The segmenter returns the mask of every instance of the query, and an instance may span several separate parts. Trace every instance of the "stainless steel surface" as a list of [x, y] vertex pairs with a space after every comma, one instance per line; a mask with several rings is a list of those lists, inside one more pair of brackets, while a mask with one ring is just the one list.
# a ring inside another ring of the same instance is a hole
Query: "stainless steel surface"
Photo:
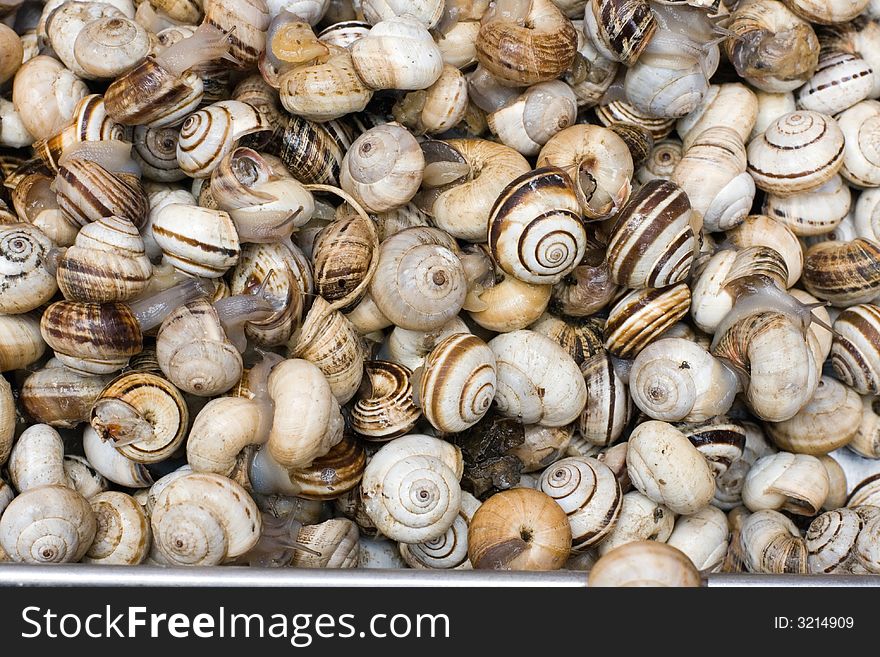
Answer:
[[713, 574], [708, 577], [708, 584], [709, 588], [720, 587], [863, 587], [880, 587], [880, 575], [857, 576], [853, 575], [770, 575], [743, 573]]
[[81, 564], [50, 566], [15, 565], [1, 564], [0, 569], [0, 585], [27, 586], [121, 586], [194, 587], [447, 587], [474, 586], [513, 587], [586, 587], [586, 573], [574, 571], [529, 572], [396, 570], [349, 569], [345, 570], [267, 569], [235, 567], [191, 568], [167, 568], [152, 566], [93, 566]]

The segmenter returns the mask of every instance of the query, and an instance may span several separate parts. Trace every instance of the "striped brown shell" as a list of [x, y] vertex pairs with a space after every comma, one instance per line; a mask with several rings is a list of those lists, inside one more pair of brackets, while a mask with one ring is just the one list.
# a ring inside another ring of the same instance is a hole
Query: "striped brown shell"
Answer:
[[204, 3], [205, 7], [204, 23], [212, 25], [226, 35], [229, 41], [229, 54], [234, 58], [232, 68], [247, 70], [255, 67], [261, 54], [266, 49], [266, 32], [270, 23], [270, 14], [265, 0], [237, 0], [233, 2], [226, 0], [212, 0]]
[[345, 309], [357, 303], [366, 291], [379, 260], [379, 241], [375, 226], [372, 222], [356, 214], [352, 214], [339, 219], [324, 227], [316, 238], [313, 246], [311, 259], [314, 273], [316, 292], [333, 305]]
[[142, 333], [136, 317], [127, 305], [120, 303], [92, 303], [68, 301], [60, 301], [49, 306], [43, 314], [40, 325], [42, 335], [45, 341], [63, 364], [78, 371], [99, 374], [111, 373], [124, 367], [130, 357], [140, 352], [142, 348]]
[[649, 288], [633, 291], [622, 298], [612, 307], [605, 325], [604, 333], [606, 349], [620, 358], [629, 359], [633, 358], [648, 344], [658, 338], [688, 313], [691, 297], [689, 288], [684, 282], [671, 287], [660, 289]]
[[53, 359], [42, 368], [29, 375], [22, 384], [20, 399], [24, 411], [37, 422], [60, 428], [73, 428], [82, 422], [87, 421], [94, 401], [112, 377], [85, 375], [62, 366], [58, 359]]
[[819, 299], [829, 301], [834, 305], [845, 306], [871, 301], [880, 294], [880, 244], [860, 237], [848, 242], [828, 241], [813, 245], [806, 251], [802, 278], [805, 289]]
[[632, 157], [634, 169], [637, 170], [647, 161], [651, 154], [654, 147], [654, 138], [650, 130], [646, 127], [630, 123], [620, 122], [610, 124], [609, 129], [616, 133], [626, 144]]
[[657, 22], [648, 2], [644, 0], [588, 0], [584, 21], [585, 32], [597, 48], [604, 56], [629, 66], [633, 65], [656, 32]]
[[620, 438], [632, 415], [632, 406], [626, 386], [615, 370], [611, 357], [607, 352], [601, 351], [585, 361], [579, 366], [587, 384], [587, 402], [579, 418], [578, 427], [581, 437], [590, 444], [604, 447], [612, 444]]
[[239, 260], [241, 247], [233, 221], [227, 212], [198, 206], [173, 203], [164, 206], [156, 213], [152, 223], [152, 231], [156, 242], [162, 250], [164, 260], [180, 271], [191, 275], [218, 279]]
[[55, 180], [55, 188], [58, 203], [64, 214], [72, 223], [83, 226], [102, 217], [118, 216], [128, 219], [139, 229], [143, 227], [146, 220], [148, 209], [147, 197], [139, 180], [133, 175], [109, 171], [94, 161], [77, 158], [71, 158], [59, 167], [58, 174]]
[[109, 116], [116, 122], [123, 125], [144, 125], [155, 127], [178, 124], [196, 109], [203, 96], [203, 84], [196, 72], [188, 71], [178, 77], [157, 63], [153, 57], [148, 56], [136, 67], [110, 84], [104, 96], [106, 110]]
[[596, 115], [601, 124], [607, 127], [620, 123], [634, 124], [647, 130], [656, 142], [668, 136], [675, 127], [676, 118], [660, 118], [647, 115], [641, 112], [625, 101], [617, 100], [604, 105], [596, 106]]
[[813, 75], [797, 92], [797, 106], [802, 109], [817, 111], [829, 115], [834, 115], [854, 105], [865, 98], [871, 93], [874, 82], [872, 67], [861, 57], [852, 53], [828, 52], [820, 54], [818, 65]]
[[113, 442], [117, 450], [128, 459], [138, 463], [155, 463], [167, 459], [183, 444], [189, 425], [189, 414], [187, 405], [182, 395], [174, 385], [161, 376], [146, 372], [128, 372], [118, 377], [105, 388], [96, 400], [91, 412], [90, 422], [93, 428], [103, 440]]
[[289, 472], [291, 481], [299, 490], [297, 497], [314, 500], [328, 500], [337, 498], [356, 487], [360, 482], [366, 463], [366, 452], [357, 439], [347, 433], [341, 441], [331, 448], [329, 452], [323, 456], [316, 458], [307, 469]]
[[280, 137], [280, 156], [284, 163], [296, 179], [305, 184], [338, 184], [339, 176], [343, 157], [357, 137], [358, 131], [351, 122], [342, 119], [320, 124], [294, 115], [289, 120]]
[[859, 304], [848, 308], [841, 313], [834, 322], [834, 334], [830, 356], [831, 364], [838, 379], [861, 394], [880, 395], [880, 307], [873, 304]]
[[571, 67], [577, 51], [577, 34], [571, 23], [550, 0], [534, 0], [528, 4], [528, 14], [515, 20], [496, 15], [483, 22], [477, 37], [477, 59], [493, 76], [508, 84], [526, 86], [555, 79]]
[[844, 137], [836, 121], [832, 117], [813, 111], [801, 110], [781, 116], [760, 135], [750, 142], [747, 149], [748, 169], [757, 187], [768, 192], [784, 195], [812, 189], [831, 179], [842, 168], [844, 152]]
[[560, 317], [545, 312], [540, 319], [531, 325], [529, 329], [542, 334], [560, 344], [572, 357], [578, 365], [598, 353], [604, 351], [602, 334], [604, 326], [604, 320], [597, 317], [576, 318]]
[[746, 429], [743, 425], [724, 416], [719, 416], [698, 424], [676, 425], [679, 429], [706, 458], [715, 476], [719, 477], [725, 473], [733, 462], [742, 457], [746, 444]]
[[449, 336], [437, 344], [425, 359], [423, 369], [417, 378], [418, 402], [426, 418], [438, 431], [451, 433], [463, 431], [479, 422], [488, 411], [495, 396], [497, 381], [495, 358], [492, 351], [486, 343], [476, 336], [468, 333], [459, 333]]
[[413, 400], [412, 372], [405, 366], [382, 360], [372, 360], [365, 363], [365, 377], [352, 408], [350, 419], [353, 430], [359, 435], [370, 441], [386, 441], [407, 433], [413, 428], [421, 415]]
[[686, 193], [671, 181], [653, 180], [645, 184], [631, 197], [618, 216], [610, 237], [606, 256], [612, 279], [621, 286], [632, 288], [664, 288], [684, 280], [690, 272], [695, 246], [695, 236], [691, 223], [691, 207]]

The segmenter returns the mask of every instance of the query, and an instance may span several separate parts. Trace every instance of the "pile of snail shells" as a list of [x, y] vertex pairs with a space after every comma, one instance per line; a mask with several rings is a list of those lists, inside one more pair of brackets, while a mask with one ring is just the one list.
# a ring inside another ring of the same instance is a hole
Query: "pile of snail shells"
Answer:
[[[1, 7], [0, 86], [0, 562], [187, 565], [238, 564], [262, 567], [586, 570], [591, 585], [699, 585], [707, 572], [880, 574], [880, 478], [849, 482], [831, 452], [846, 447], [863, 459], [880, 459], [880, 5], [867, 0], [685, 0], [162, 0], [12, 2]], [[475, 488], [472, 473], [486, 463], [462, 446], [503, 426], [512, 440], [489, 490]]]

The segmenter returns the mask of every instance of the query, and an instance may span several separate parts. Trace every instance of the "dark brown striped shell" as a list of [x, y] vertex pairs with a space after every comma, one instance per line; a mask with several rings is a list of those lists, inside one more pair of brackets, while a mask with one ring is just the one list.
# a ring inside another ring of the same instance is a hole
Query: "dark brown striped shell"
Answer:
[[632, 406], [627, 387], [615, 371], [612, 360], [607, 352], [601, 351], [579, 365], [585, 379], [587, 391], [587, 402], [579, 418], [578, 427], [581, 437], [590, 444], [604, 447], [612, 444], [620, 438], [632, 415]]
[[546, 312], [540, 319], [527, 328], [552, 339], [565, 349], [579, 365], [596, 354], [604, 351], [603, 338], [604, 319], [598, 317], [576, 318], [566, 318], [558, 317]]
[[880, 307], [873, 304], [860, 304], [846, 309], [839, 315], [834, 323], [834, 334], [830, 356], [831, 364], [838, 379], [862, 395], [880, 395]]
[[414, 427], [421, 414], [413, 399], [412, 372], [405, 366], [382, 360], [374, 360], [365, 362], [365, 377], [351, 411], [351, 426], [356, 433], [371, 441], [386, 441], [407, 433]]
[[647, 345], [658, 338], [688, 313], [691, 297], [689, 287], [683, 282], [672, 287], [660, 289], [649, 288], [632, 291], [617, 302], [611, 310], [604, 329], [605, 345], [606, 349], [620, 358], [632, 359]]
[[279, 156], [296, 179], [305, 184], [326, 184], [337, 185], [342, 161], [344, 156], [356, 138], [356, 132], [349, 123], [337, 120], [321, 124], [293, 115], [281, 135]]
[[148, 200], [141, 184], [137, 177], [131, 174], [113, 173], [94, 161], [72, 157], [60, 166], [55, 181], [55, 188], [57, 201], [65, 217], [72, 223], [82, 226], [103, 217], [117, 216], [130, 220], [138, 229], [142, 228], [146, 220], [148, 209]]
[[333, 305], [342, 309], [350, 308], [362, 298], [371, 280], [379, 261], [379, 241], [375, 226], [372, 222], [356, 214], [352, 214], [332, 222], [322, 229], [316, 238], [313, 246], [311, 259], [314, 273], [316, 292]]
[[120, 375], [103, 390], [95, 402], [91, 412], [90, 422], [92, 427], [104, 441], [111, 441], [121, 454], [137, 463], [155, 463], [167, 459], [183, 444], [189, 425], [189, 414], [186, 402], [176, 387], [163, 377], [147, 372], [133, 371]]
[[63, 364], [76, 370], [88, 373], [111, 373], [124, 367], [130, 357], [140, 352], [143, 346], [141, 329], [135, 316], [127, 305], [120, 303], [91, 303], [67, 301], [60, 301], [49, 306], [42, 316], [40, 328], [45, 341]]
[[787, 289], [788, 269], [783, 257], [777, 250], [767, 246], [751, 246], [738, 251], [722, 285], [724, 289], [733, 292], [735, 298], [739, 284], [753, 280], [757, 276], [761, 276], [775, 282], [781, 290]]
[[692, 212], [686, 193], [673, 182], [662, 180], [652, 180], [641, 187], [629, 200], [620, 212], [610, 237], [606, 258], [612, 279], [619, 285], [630, 288], [658, 288], [667, 287], [686, 279], [690, 272], [696, 242], [691, 223]]
[[626, 144], [630, 152], [633, 162], [634, 169], [638, 170], [647, 160], [651, 155], [654, 145], [654, 138], [650, 130], [646, 127], [630, 123], [618, 122], [620, 123], [612, 123], [608, 128], [620, 136]]
[[880, 244], [860, 237], [848, 242], [828, 241], [813, 245], [806, 251], [802, 279], [806, 290], [819, 299], [829, 301], [834, 305], [845, 306], [871, 301], [880, 294]]
[[657, 22], [648, 2], [644, 0], [589, 0], [584, 20], [586, 33], [592, 38], [602, 53], [610, 58], [623, 63], [627, 66], [633, 65], [656, 32]]
[[304, 470], [290, 472], [291, 482], [300, 489], [296, 496], [313, 500], [328, 500], [337, 498], [353, 489], [359, 484], [366, 466], [366, 453], [362, 445], [353, 436], [346, 434], [340, 442], [330, 449], [329, 453], [314, 460], [310, 466]]
[[483, 22], [477, 37], [476, 48], [478, 61], [496, 78], [506, 83], [519, 86], [529, 86], [541, 82], [556, 79], [572, 66], [577, 50], [577, 33], [569, 20], [548, 0], [534, 0], [525, 19], [525, 25], [497, 16]]
[[742, 457], [746, 444], [746, 429], [743, 425], [731, 420], [725, 416], [719, 416], [698, 424], [688, 424], [676, 425], [679, 429], [697, 449], [706, 457], [713, 472], [716, 477], [723, 475], [734, 461]]
[[205, 13], [203, 23], [210, 24], [225, 34], [229, 44], [229, 54], [234, 58], [232, 64], [227, 62], [227, 67], [242, 70], [248, 70], [256, 67], [260, 56], [266, 48], [266, 32], [270, 23], [270, 14], [265, 0], [214, 0], [205, 3]]
[[488, 411], [495, 397], [497, 383], [496, 360], [491, 349], [481, 338], [468, 333], [458, 333], [447, 337], [438, 343], [425, 359], [422, 372], [418, 379], [418, 402], [426, 418], [439, 432], [450, 433], [464, 431], [479, 422]]
[[660, 118], [647, 115], [641, 112], [627, 102], [618, 100], [596, 107], [596, 115], [602, 125], [608, 127], [619, 123], [634, 124], [647, 130], [652, 136], [655, 141], [662, 140], [670, 134], [675, 126], [676, 118]]
[[95, 400], [110, 380], [110, 377], [85, 375], [63, 366], [58, 360], [53, 360], [44, 367], [29, 375], [22, 385], [20, 399], [23, 408], [27, 414], [37, 422], [60, 428], [74, 428], [80, 423], [88, 421], [91, 409]]
[[115, 122], [125, 125], [145, 125], [156, 127], [180, 123], [198, 107], [203, 95], [203, 83], [196, 73], [189, 71], [178, 77], [159, 65], [153, 57], [148, 56], [136, 67], [110, 84], [105, 93], [104, 100], [107, 113]]

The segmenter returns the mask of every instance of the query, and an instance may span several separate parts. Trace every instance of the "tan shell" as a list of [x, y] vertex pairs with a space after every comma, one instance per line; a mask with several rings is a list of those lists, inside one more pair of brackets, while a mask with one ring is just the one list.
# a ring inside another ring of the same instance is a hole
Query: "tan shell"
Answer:
[[426, 27], [409, 16], [394, 16], [375, 24], [368, 34], [356, 41], [351, 48], [352, 61], [359, 77], [368, 88], [379, 90], [384, 89], [418, 90], [428, 88], [440, 77], [443, 67], [442, 56]]
[[819, 459], [810, 455], [781, 452], [758, 459], [749, 471], [742, 491], [743, 501], [750, 510], [757, 511], [764, 509], [782, 509], [794, 514], [811, 516], [816, 514], [824, 503], [829, 491], [829, 480], [827, 472]]
[[47, 267], [50, 251], [54, 246], [51, 240], [36, 227], [25, 224], [14, 223], [10, 225], [0, 225], [0, 314], [18, 314], [28, 312], [47, 302], [54, 296], [57, 287], [54, 277]]
[[0, 372], [24, 368], [38, 360], [44, 352], [47, 346], [41, 335], [40, 328], [40, 320], [37, 316], [29, 314], [21, 315], [0, 315]]
[[368, 440], [375, 441], [387, 441], [409, 432], [415, 425], [421, 414], [413, 399], [412, 372], [405, 366], [387, 361], [375, 360], [364, 362], [366, 378], [359, 391], [354, 405], [351, 410], [351, 424], [354, 431]]
[[299, 549], [295, 550], [289, 565], [294, 567], [307, 568], [353, 568], [358, 566], [359, 546], [359, 532], [356, 524], [347, 519], [335, 518], [318, 524], [303, 526], [296, 537], [296, 543], [317, 552], [317, 555]]
[[646, 586], [644, 587], [697, 587], [702, 585], [699, 571], [685, 554], [675, 547], [654, 541], [635, 541], [621, 546], [603, 555], [592, 568], [589, 575], [589, 587]]
[[119, 492], [105, 492], [92, 497], [89, 501], [95, 514], [97, 525], [97, 531], [94, 541], [83, 559], [85, 563], [125, 565], [137, 565], [143, 562], [149, 553], [150, 543], [150, 524], [140, 504], [129, 495]]
[[744, 520], [741, 531], [741, 539], [744, 555], [744, 565], [749, 572], [773, 574], [792, 573], [807, 573], [808, 547], [793, 522], [787, 517], [775, 511], [763, 510], [750, 515]]

